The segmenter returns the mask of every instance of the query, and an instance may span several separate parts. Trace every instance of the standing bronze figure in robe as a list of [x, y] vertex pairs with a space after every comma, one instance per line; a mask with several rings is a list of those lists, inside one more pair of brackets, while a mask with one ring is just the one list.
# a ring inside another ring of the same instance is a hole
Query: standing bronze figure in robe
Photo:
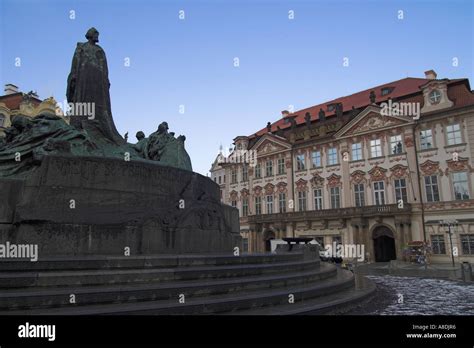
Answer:
[[[70, 124], [80, 130], [85, 130], [95, 140], [105, 139], [117, 145], [126, 143], [118, 132], [113, 122], [109, 92], [110, 84], [108, 77], [108, 71], [107, 62], [104, 50], [97, 44], [99, 33], [94, 27], [87, 31], [86, 36], [88, 42], [77, 44], [72, 63], [71, 71], [68, 77], [67, 92], [67, 98], [69, 103], [74, 103], [75, 106], [80, 106], [80, 103], [91, 103], [94, 108], [94, 117], [83, 115], [73, 113], [70, 118]], [[76, 112], [81, 107], [75, 107]]]

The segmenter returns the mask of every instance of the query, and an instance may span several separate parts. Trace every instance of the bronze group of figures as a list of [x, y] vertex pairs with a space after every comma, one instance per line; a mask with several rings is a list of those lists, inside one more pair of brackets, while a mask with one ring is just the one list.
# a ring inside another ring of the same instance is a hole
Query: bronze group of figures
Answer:
[[0, 138], [0, 176], [22, 175], [38, 166], [45, 155], [58, 154], [76, 156], [100, 156], [156, 161], [161, 164], [191, 171], [192, 167], [190, 159], [184, 147], [185, 137], [181, 136], [175, 138], [173, 133], [168, 132], [168, 126], [166, 122], [161, 123], [157, 131], [146, 138], [143, 132], [137, 132], [138, 144], [129, 144], [118, 132], [114, 124], [111, 109], [107, 62], [105, 53], [101, 47], [97, 45], [99, 33], [95, 28], [90, 28], [86, 34], [87, 43], [78, 43], [73, 59], [66, 92], [69, 103], [94, 105], [94, 118], [76, 114], [69, 116], [70, 124], [66, 123], [63, 118], [55, 114], [45, 112], [33, 118], [27, 116], [17, 115], [12, 119], [12, 125], [5, 130], [5, 137]]

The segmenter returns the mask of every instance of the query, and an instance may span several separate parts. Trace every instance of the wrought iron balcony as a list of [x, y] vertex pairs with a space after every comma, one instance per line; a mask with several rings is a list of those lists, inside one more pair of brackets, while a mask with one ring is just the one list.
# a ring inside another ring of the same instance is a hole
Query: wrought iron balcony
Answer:
[[354, 207], [334, 209], [312, 210], [291, 212], [270, 214], [250, 215], [248, 217], [248, 223], [254, 223], [274, 222], [283, 221], [304, 221], [318, 219], [341, 218], [367, 217], [376, 216], [388, 216], [411, 212], [411, 205], [406, 203], [405, 202], [403, 208], [399, 208], [397, 204], [367, 206], [361, 207]]

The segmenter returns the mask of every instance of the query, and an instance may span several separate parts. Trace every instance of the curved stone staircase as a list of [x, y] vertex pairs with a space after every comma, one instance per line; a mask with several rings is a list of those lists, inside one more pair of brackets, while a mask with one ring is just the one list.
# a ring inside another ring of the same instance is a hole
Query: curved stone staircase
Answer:
[[[42, 259], [36, 262], [8, 260], [0, 260], [0, 315], [79, 315], [112, 314], [128, 315], [211, 314], [255, 315], [264, 314], [318, 314], [342, 312], [370, 299], [375, 289], [375, 285], [366, 279], [357, 281], [352, 273], [338, 268], [302, 251], [274, 254], [249, 254], [240, 256], [222, 255], [168, 255], [116, 257], [108, 256], [90, 256]], [[294, 303], [290, 303], [290, 298], [294, 298]]]

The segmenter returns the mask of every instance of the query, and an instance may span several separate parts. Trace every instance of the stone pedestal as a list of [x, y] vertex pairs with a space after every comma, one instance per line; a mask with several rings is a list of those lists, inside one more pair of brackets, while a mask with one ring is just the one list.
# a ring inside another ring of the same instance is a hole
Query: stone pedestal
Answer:
[[211, 180], [199, 174], [146, 161], [135, 161], [129, 162], [111, 158], [55, 156], [47, 156], [37, 170], [23, 180], [0, 179], [0, 242], [38, 244], [39, 255], [106, 254], [123, 254], [129, 249], [130, 254], [183, 253], [203, 253], [232, 252], [234, 247], [241, 247], [238, 210], [220, 203], [219, 187]]

